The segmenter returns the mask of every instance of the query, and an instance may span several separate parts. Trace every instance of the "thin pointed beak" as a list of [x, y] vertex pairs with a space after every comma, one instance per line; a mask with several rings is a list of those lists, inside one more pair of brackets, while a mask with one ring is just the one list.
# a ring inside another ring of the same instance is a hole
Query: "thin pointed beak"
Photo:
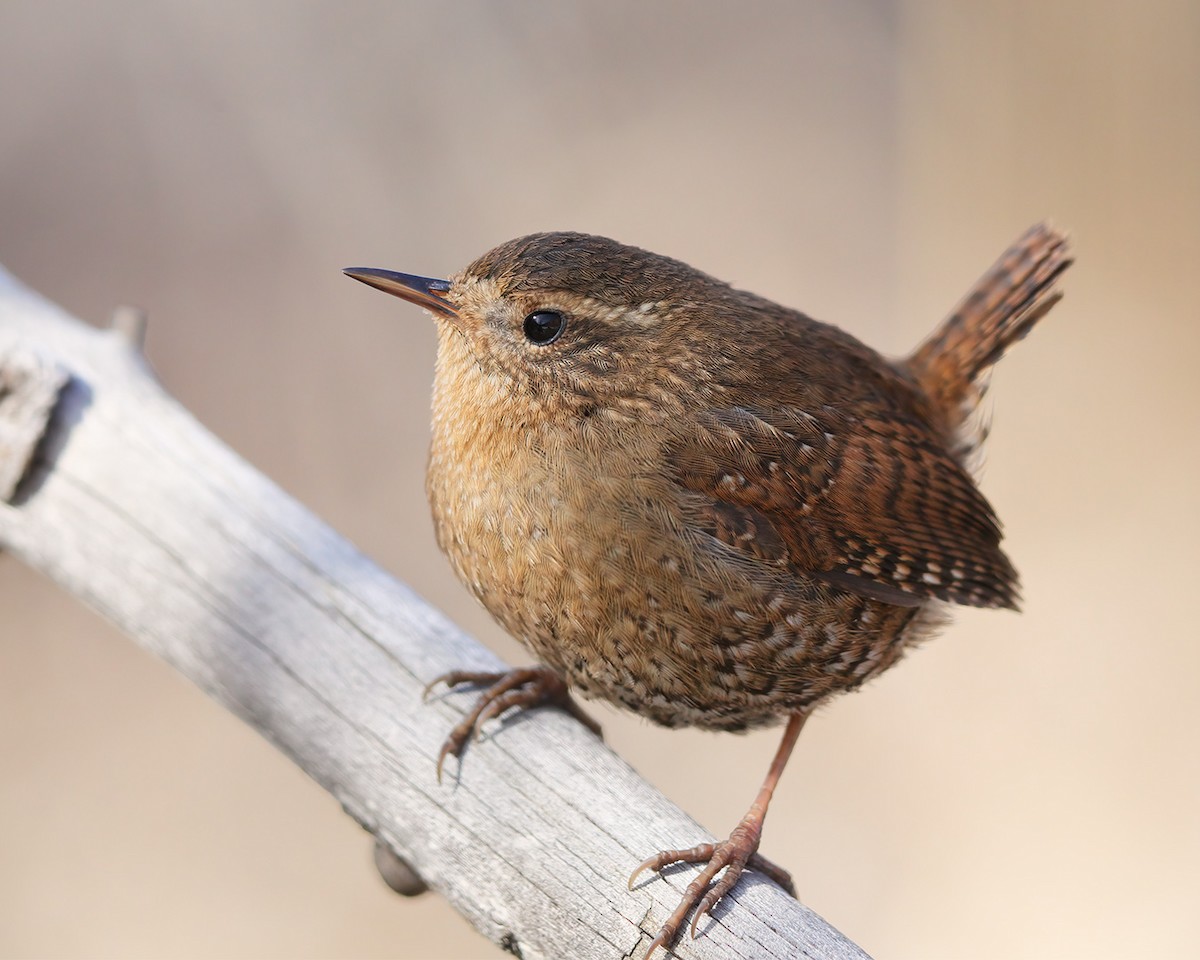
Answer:
[[444, 316], [452, 318], [457, 317], [457, 310], [446, 300], [450, 287], [449, 281], [422, 277], [381, 269], [356, 267], [343, 269], [346, 275], [385, 292], [399, 297]]

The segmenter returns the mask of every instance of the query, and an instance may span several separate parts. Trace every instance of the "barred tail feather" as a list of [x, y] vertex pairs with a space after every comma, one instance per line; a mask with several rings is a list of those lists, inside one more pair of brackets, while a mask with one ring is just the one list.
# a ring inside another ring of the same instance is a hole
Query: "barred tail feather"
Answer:
[[971, 418], [986, 386], [985, 374], [1014, 342], [1019, 341], [1063, 296], [1054, 284], [1072, 262], [1068, 237], [1046, 224], [1037, 224], [1021, 237], [976, 284], [950, 316], [906, 361], [910, 371], [934, 402], [934, 409], [951, 418], [944, 426], [952, 433], [960, 432]]

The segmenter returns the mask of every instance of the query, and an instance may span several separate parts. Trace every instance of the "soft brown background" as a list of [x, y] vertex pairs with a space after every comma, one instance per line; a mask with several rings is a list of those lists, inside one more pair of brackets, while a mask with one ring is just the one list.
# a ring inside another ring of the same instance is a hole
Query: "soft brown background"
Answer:
[[[794, 870], [804, 900], [882, 958], [1193, 956], [1200, 936], [1200, 768], [1196, 598], [1200, 205], [1200, 6], [1193, 2], [1021, 2], [990, 5], [914, 0], [893, 4], [503, 3], [0, 3], [0, 263], [77, 314], [99, 324], [118, 303], [150, 310], [149, 353], [166, 386], [234, 448], [514, 662], [523, 657], [455, 583], [433, 542], [421, 485], [434, 337], [428, 318], [340, 276], [349, 263], [445, 275], [498, 241], [535, 229], [580, 228], [654, 248], [846, 327], [891, 353], [912, 346], [1018, 232], [1045, 215], [1072, 229], [1079, 250], [1065, 302], [998, 370], [986, 490], [1006, 521], [1009, 548], [1025, 578], [1025, 613], [964, 612], [951, 630], [863, 692], [829, 706], [807, 729], [768, 819], [765, 853]], [[15, 558], [0, 557], [0, 954], [76, 957], [500, 957], [438, 898], [395, 899], [373, 875], [367, 837], [280, 754]], [[742, 813], [775, 746], [774, 732], [740, 737], [661, 731], [601, 708], [610, 744], [714, 831], [724, 834]]]

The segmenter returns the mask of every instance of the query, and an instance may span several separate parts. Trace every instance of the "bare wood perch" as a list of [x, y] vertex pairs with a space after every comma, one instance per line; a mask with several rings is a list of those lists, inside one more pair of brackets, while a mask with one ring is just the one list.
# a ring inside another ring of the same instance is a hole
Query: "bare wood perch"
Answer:
[[[142, 646], [163, 658], [280, 748], [420, 875], [398, 881], [409, 890], [424, 882], [447, 897], [485, 936], [522, 957], [639, 957], [695, 871], [689, 867], [626, 892], [624, 879], [642, 858], [668, 840], [713, 839], [575, 721], [556, 711], [538, 710], [471, 752], [458, 780], [439, 785], [434, 774], [437, 750], [470, 694], [421, 704], [425, 681], [455, 667], [494, 671], [503, 665], [216, 440], [158, 386], [139, 353], [139, 323], [102, 331], [86, 326], [17, 284], [0, 269], [0, 544], [104, 614]], [[760, 876], [747, 874], [694, 941], [684, 939], [676, 955], [687, 958], [863, 958], [864, 954], [824, 921]]]

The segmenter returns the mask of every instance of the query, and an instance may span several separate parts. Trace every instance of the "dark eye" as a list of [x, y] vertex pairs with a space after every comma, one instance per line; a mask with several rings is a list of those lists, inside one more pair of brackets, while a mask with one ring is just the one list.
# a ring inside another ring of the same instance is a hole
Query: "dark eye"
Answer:
[[524, 319], [523, 328], [525, 337], [534, 344], [543, 345], [549, 344], [558, 338], [564, 329], [566, 321], [562, 313], [550, 310], [542, 310], [530, 314]]

